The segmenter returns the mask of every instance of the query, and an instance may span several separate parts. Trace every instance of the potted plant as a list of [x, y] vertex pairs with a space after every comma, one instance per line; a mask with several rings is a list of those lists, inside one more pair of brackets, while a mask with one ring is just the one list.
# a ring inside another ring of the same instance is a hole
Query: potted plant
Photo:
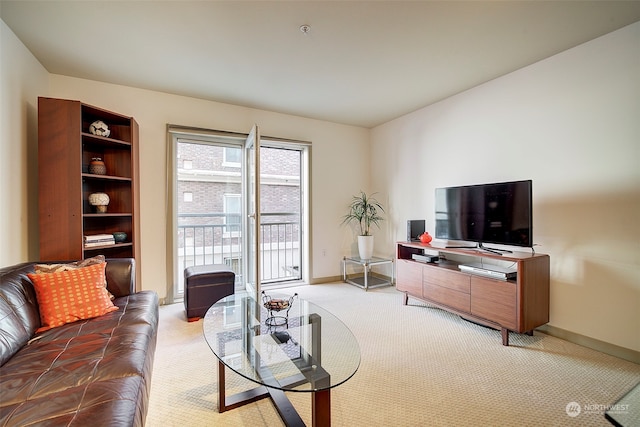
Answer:
[[356, 222], [358, 225], [360, 233], [358, 237], [358, 244], [359, 254], [361, 259], [371, 259], [373, 254], [374, 241], [371, 232], [371, 225], [375, 225], [379, 228], [379, 224], [383, 219], [380, 213], [385, 211], [380, 203], [372, 195], [368, 195], [362, 190], [359, 195], [353, 197], [349, 207], [349, 212], [344, 216], [343, 223]]

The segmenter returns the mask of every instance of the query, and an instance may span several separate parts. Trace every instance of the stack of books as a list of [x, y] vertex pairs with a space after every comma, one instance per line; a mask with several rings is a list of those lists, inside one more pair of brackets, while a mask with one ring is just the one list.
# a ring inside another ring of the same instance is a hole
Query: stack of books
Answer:
[[97, 235], [90, 235], [84, 236], [84, 246], [88, 248], [89, 247], [93, 247], [111, 245], [115, 245], [115, 240], [113, 234], [99, 234]]

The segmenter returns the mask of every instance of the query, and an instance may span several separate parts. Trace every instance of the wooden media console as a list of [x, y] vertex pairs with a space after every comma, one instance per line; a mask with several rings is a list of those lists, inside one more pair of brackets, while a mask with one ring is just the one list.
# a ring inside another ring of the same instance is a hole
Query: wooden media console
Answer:
[[[397, 289], [405, 293], [404, 304], [408, 304], [408, 298], [412, 297], [457, 314], [466, 319], [501, 331], [503, 345], [509, 345], [509, 331], [532, 335], [535, 328], [548, 323], [549, 319], [550, 260], [548, 255], [522, 252], [507, 253], [500, 255], [488, 252], [478, 248], [452, 248], [415, 242], [397, 242], [396, 285]], [[516, 279], [499, 279], [460, 271], [459, 265], [480, 262], [489, 266], [493, 264], [508, 265], [517, 271]], [[440, 260], [432, 264], [413, 260], [411, 255], [425, 253], [439, 256]]]

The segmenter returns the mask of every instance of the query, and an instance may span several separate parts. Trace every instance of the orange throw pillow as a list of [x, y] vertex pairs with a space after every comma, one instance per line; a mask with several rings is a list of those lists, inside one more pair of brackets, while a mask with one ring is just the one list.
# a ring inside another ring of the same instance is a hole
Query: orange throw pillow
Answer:
[[83, 319], [88, 319], [100, 316], [118, 309], [111, 301], [106, 287], [105, 268], [107, 263], [103, 263], [77, 269], [45, 274], [27, 274], [34, 285], [38, 302], [42, 327], [36, 331], [39, 332]]

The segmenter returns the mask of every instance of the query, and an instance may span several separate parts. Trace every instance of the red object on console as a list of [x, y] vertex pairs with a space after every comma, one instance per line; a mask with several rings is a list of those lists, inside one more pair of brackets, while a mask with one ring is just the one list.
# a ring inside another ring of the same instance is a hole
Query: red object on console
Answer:
[[419, 236], [420, 241], [425, 244], [429, 243], [432, 241], [432, 237], [427, 231]]

